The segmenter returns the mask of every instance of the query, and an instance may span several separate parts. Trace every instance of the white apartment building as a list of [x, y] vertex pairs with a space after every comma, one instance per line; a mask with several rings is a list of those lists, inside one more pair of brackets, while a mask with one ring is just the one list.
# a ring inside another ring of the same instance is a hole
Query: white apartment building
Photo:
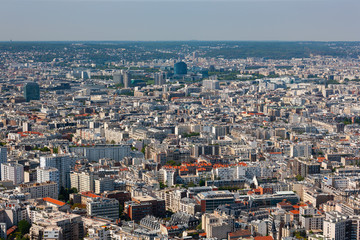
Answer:
[[15, 163], [2, 163], [1, 166], [1, 180], [3, 181], [8, 180], [13, 181], [14, 185], [17, 185], [24, 182], [24, 169], [23, 165]]

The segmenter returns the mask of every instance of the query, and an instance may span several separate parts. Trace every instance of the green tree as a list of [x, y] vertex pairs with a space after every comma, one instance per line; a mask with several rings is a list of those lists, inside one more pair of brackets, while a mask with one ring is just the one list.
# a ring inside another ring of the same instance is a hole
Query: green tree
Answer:
[[303, 181], [304, 179], [304, 177], [300, 175], [297, 175], [296, 177], [297, 181]]
[[30, 228], [31, 226], [32, 225], [25, 220], [21, 220], [18, 224], [18, 230], [21, 234], [23, 236], [28, 233], [29, 233]]
[[200, 187], [201, 186], [205, 186], [205, 182], [206, 183], [204, 179], [201, 179], [199, 182]]

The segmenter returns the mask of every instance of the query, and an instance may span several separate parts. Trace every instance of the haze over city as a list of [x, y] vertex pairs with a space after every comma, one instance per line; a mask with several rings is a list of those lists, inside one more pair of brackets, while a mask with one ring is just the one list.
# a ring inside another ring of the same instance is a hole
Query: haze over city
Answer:
[[104, 40], [133, 40], [137, 41], [158, 40], [256, 40], [315, 41], [360, 41], [360, 32], [356, 29], [360, 22], [358, 15], [358, 9], [360, 9], [360, 2], [355, 0], [253, 0], [213, 1], [153, 1], [91, 0], [77, 0], [73, 1], [61, 0], [40, 1], [34, 0], [2, 0], [0, 11], [0, 41], [64, 41], [79, 40], [83, 41]]

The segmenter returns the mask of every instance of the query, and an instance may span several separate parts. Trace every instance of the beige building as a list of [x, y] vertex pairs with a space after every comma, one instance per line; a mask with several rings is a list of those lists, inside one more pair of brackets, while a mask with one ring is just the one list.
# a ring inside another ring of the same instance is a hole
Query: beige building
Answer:
[[49, 197], [55, 199], [59, 198], [58, 197], [58, 184], [54, 182], [45, 182], [41, 183], [33, 183], [21, 184], [15, 189], [21, 193], [30, 193], [32, 199]]
[[95, 177], [93, 173], [89, 172], [73, 172], [71, 173], [70, 174], [70, 178], [71, 188], [75, 188], [79, 191], [77, 192], [86, 192], [90, 191], [94, 192], [95, 188], [94, 181]]
[[227, 216], [220, 215], [217, 213], [204, 213], [202, 217], [202, 228], [206, 233], [207, 238], [215, 238], [219, 239], [228, 238], [228, 234], [235, 231], [235, 222], [234, 218]]

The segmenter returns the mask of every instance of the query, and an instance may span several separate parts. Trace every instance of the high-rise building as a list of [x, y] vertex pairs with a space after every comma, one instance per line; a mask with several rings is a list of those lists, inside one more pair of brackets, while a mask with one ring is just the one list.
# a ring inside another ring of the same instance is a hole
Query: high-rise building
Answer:
[[[5, 147], [1, 147], [0, 150], [0, 165], [3, 163], [7, 163], [7, 148]], [[1, 177], [1, 171], [0, 173], [0, 179]]]
[[154, 76], [154, 84], [160, 86], [164, 85], [166, 81], [165, 78], [164, 74], [162, 72], [160, 73], [155, 73]]
[[131, 85], [131, 74], [128, 72], [124, 72], [123, 76], [123, 80], [124, 88], [129, 88]]
[[181, 61], [182, 62], [175, 63], [174, 66], [174, 74], [177, 75], [186, 75], [187, 73], [187, 64]]
[[51, 181], [56, 183], [59, 182], [59, 170], [55, 168], [51, 167], [41, 167], [36, 169], [37, 173], [37, 182], [40, 183]]
[[123, 75], [119, 72], [117, 72], [113, 74], [113, 80], [115, 84], [123, 84]]
[[34, 82], [29, 82], [24, 85], [24, 97], [27, 102], [28, 102], [32, 100], [40, 100], [40, 89], [38, 84]]
[[60, 155], [52, 154], [54, 155], [44, 156], [40, 157], [40, 167], [49, 167], [56, 168], [59, 172], [59, 186], [62, 187], [67, 188], [70, 184], [69, 177], [71, 165], [71, 159], [69, 155]]
[[23, 165], [15, 163], [2, 163], [1, 166], [1, 180], [3, 181], [8, 180], [13, 181], [14, 185], [17, 185], [24, 182], [24, 169]]
[[75, 188], [79, 191], [77, 192], [86, 192], [90, 191], [94, 192], [95, 189], [94, 184], [94, 174], [91, 172], [72, 172], [70, 175], [71, 188]]

